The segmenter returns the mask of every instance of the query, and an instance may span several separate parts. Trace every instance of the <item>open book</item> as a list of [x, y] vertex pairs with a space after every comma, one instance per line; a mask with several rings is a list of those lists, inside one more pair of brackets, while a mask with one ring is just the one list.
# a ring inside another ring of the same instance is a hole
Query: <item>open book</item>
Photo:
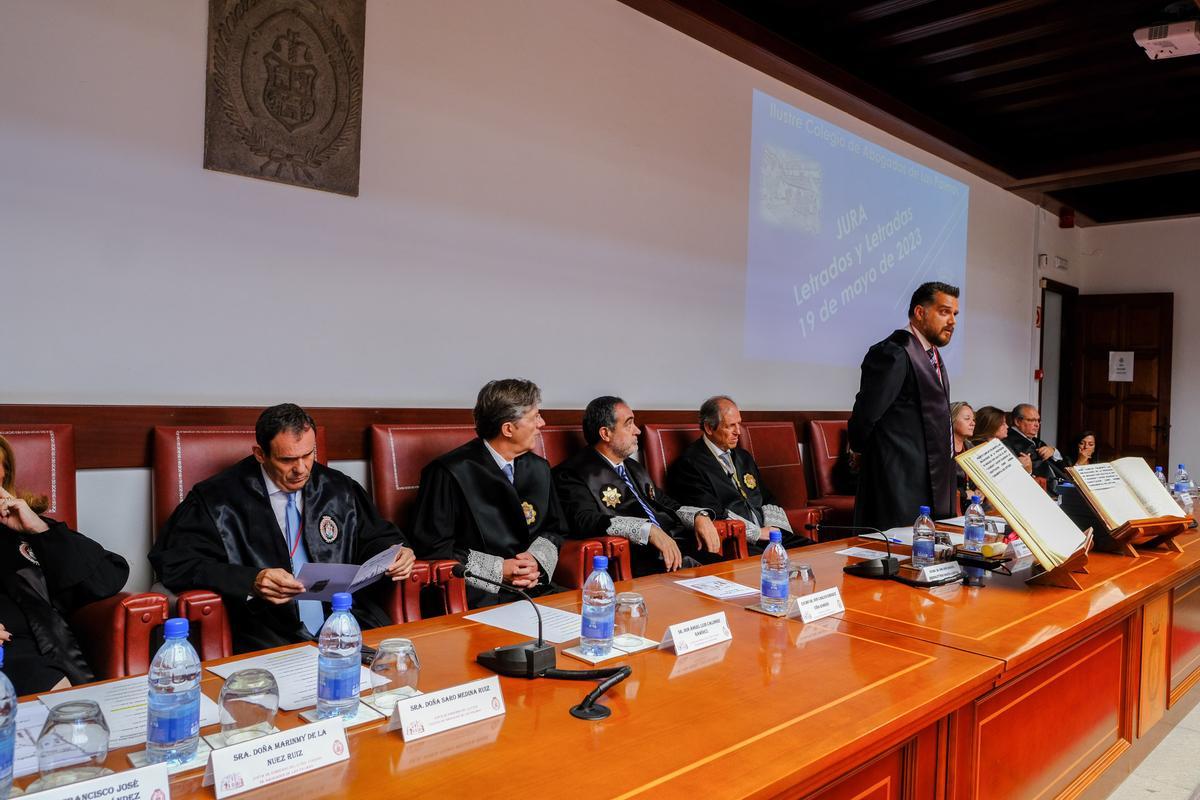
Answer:
[[1097, 463], [1068, 468], [1069, 473], [1084, 496], [1110, 531], [1115, 530], [1128, 521], [1165, 517], [1185, 518], [1183, 511], [1168, 491], [1158, 480], [1144, 459], [1133, 457], [1127, 457], [1108, 463]]
[[968, 476], [990, 501], [1047, 571], [1063, 564], [1088, 545], [1088, 538], [1022, 467], [1020, 463], [1000, 440], [994, 439], [958, 455], [956, 460]]

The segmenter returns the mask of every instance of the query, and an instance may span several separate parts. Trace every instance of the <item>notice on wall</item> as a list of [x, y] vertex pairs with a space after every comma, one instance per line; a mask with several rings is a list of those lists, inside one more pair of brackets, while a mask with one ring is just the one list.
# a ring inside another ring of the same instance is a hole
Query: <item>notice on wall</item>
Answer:
[[1109, 351], [1109, 358], [1108, 381], [1113, 382], [1132, 382], [1134, 371], [1134, 353], [1130, 351]]

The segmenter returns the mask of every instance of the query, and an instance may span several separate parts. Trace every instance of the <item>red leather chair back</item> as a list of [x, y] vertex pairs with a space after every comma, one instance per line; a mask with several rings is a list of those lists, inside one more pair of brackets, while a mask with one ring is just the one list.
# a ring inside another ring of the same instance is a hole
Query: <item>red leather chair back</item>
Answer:
[[381, 515], [395, 524], [403, 531], [410, 531], [410, 521], [415, 505], [422, 469], [437, 457], [467, 442], [476, 436], [474, 426], [469, 424], [449, 425], [397, 424], [397, 425], [371, 425], [371, 471], [373, 496]]
[[577, 425], [547, 425], [542, 428], [539, 434], [535, 448], [535, 452], [547, 460], [553, 468], [587, 446], [581, 427]]
[[833, 480], [833, 469], [839, 456], [847, 448], [847, 420], [809, 420], [809, 436], [811, 455], [817, 490], [822, 497], [837, 494]]
[[[253, 426], [156, 426], [154, 433], [153, 499], [154, 537], [194, 485], [231, 466], [252, 453], [255, 442]], [[320, 425], [316, 429], [317, 460], [325, 464], [325, 429]]]
[[740, 445], [751, 453], [760, 469], [782, 465], [801, 465], [801, 459], [794, 425], [788, 421], [772, 422], [743, 422]]
[[73, 426], [68, 424], [9, 425], [0, 423], [0, 433], [11, 445], [16, 465], [15, 488], [36, 495], [45, 495], [50, 502], [44, 516], [63, 522], [73, 530], [78, 528], [76, 502], [76, 475]]
[[642, 443], [642, 462], [651, 478], [657, 486], [664, 487], [668, 468], [684, 451], [693, 442], [701, 436], [701, 431], [696, 424], [673, 423], [667, 424], [650, 423], [642, 426], [643, 430]]

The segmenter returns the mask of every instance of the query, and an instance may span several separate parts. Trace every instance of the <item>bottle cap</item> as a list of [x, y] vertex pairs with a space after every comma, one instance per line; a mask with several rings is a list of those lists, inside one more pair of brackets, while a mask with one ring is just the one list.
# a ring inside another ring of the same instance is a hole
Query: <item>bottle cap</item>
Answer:
[[166, 621], [163, 629], [165, 638], [169, 639], [178, 638], [186, 638], [189, 631], [189, 621], [185, 618], [171, 618]]
[[772, 529], [769, 533], [769, 539], [771, 543], [781, 543], [782, 539], [782, 533], [780, 530]]
[[342, 592], [334, 594], [332, 598], [332, 607], [333, 611], [348, 611], [352, 605], [352, 597], [350, 593]]
[[970, 499], [972, 504], [978, 504], [982, 502], [982, 499], [980, 495], [972, 495]]
[[1186, 469], [1185, 464], [1181, 464], [1183, 463], [1177, 465], [1179, 470], [1184, 470]]
[[919, 506], [919, 514], [923, 516], [929, 516], [930, 512], [930, 507], [925, 505]]
[[599, 555], [593, 557], [593, 571], [606, 571], [608, 566], [608, 556]]

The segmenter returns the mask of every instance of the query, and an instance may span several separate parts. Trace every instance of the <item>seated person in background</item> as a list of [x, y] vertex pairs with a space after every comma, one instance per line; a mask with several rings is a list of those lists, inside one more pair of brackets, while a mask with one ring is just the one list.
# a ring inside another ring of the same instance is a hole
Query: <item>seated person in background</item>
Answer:
[[14, 486], [16, 466], [11, 445], [0, 436], [0, 525], [5, 529], [0, 536], [0, 639], [4, 649], [4, 672], [12, 682], [19, 696], [91, 682], [96, 679], [65, 617], [87, 603], [109, 598], [122, 590], [130, 571], [126, 560], [59, 522], [38, 515], [47, 508], [47, 499], [18, 491]]
[[[313, 639], [319, 631], [327, 611], [320, 601], [292, 599], [305, 588], [293, 575], [306, 562], [360, 564], [395, 544], [405, 544], [400, 530], [381, 517], [361, 486], [345, 474], [316, 462], [315, 422], [301, 407], [284, 403], [264, 410], [257, 421], [252, 454], [224, 471], [195, 485], [165, 524], [148, 558], [162, 583], [170, 590], [208, 589], [221, 595], [230, 619], [234, 649], [237, 653]], [[385, 583], [378, 583], [355, 593], [353, 613], [364, 629], [391, 624], [383, 606]], [[395, 582], [409, 576], [415, 559], [411, 548], [401, 547], [386, 573]]]
[[1017, 455], [1028, 454], [1032, 462], [1032, 475], [1046, 479], [1065, 480], [1067, 476], [1065, 471], [1066, 465], [1057, 449], [1038, 438], [1041, 422], [1040, 412], [1034, 405], [1022, 403], [1013, 408], [1011, 421], [1005, 443], [1012, 452]]
[[[1007, 413], [994, 406], [985, 406], [975, 412], [975, 431], [970, 446], [976, 446], [993, 439], [1005, 440], [1009, 431], [1007, 420]], [[1028, 454], [1017, 453], [1016, 457], [1026, 472], [1032, 472], [1032, 461]]]
[[1095, 434], [1091, 431], [1085, 431], [1073, 439], [1071, 447], [1071, 455], [1067, 463], [1071, 466], [1079, 466], [1094, 463], [1096, 444]]
[[631, 408], [619, 397], [603, 396], [592, 400], [585, 409], [582, 426], [587, 446], [554, 469], [554, 480], [571, 536], [586, 538], [608, 535], [626, 538], [631, 542], [631, 565], [635, 577], [675, 569], [698, 562], [710, 563], [722, 560], [720, 539], [706, 509], [682, 506], [655, 486], [640, 463], [630, 457], [637, 449], [638, 430]]
[[703, 435], [689, 446], [670, 468], [666, 483], [673, 498], [692, 506], [711, 509], [717, 518], [741, 521], [745, 526], [750, 555], [760, 555], [769, 542], [769, 532], [774, 529], [782, 531], [784, 548], [792, 548], [811, 543], [809, 539], [794, 533], [785, 513], [762, 482], [758, 468], [749, 452], [739, 447], [741, 417], [737, 405], [728, 396], [716, 396], [705, 401], [699, 409], [699, 422]]
[[[975, 433], [976, 423], [975, 412], [969, 404], [961, 400], [950, 404], [954, 453], [956, 457], [970, 447], [970, 442]], [[969, 504], [969, 497], [973, 489], [965, 473], [955, 461], [956, 487], [960, 509], [965, 510]]]
[[[557, 564], [563, 533], [562, 515], [554, 489], [549, 463], [532, 451], [543, 423], [540, 413], [541, 392], [535, 384], [527, 380], [507, 379], [488, 382], [479, 392], [473, 413], [477, 438], [435, 459], [422, 470], [412, 537], [418, 554], [427, 559], [456, 559], [477, 575], [499, 582], [507, 582], [534, 595], [562, 591], [550, 582]], [[515, 595], [502, 596], [499, 587], [467, 577], [468, 605], [478, 607], [518, 599]]]

